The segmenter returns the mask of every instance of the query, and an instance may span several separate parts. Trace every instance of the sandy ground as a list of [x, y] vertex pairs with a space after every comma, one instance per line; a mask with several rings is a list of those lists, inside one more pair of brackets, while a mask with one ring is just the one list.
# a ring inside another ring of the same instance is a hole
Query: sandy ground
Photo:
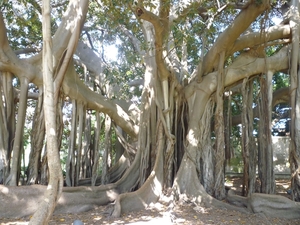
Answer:
[[[49, 224], [51, 225], [62, 224], [60, 225], [66, 224], [71, 225], [75, 220], [79, 220], [85, 224], [109, 224], [113, 225], [126, 224], [136, 224], [134, 225], [143, 224], [162, 224], [166, 225], [171, 224], [180, 224], [184, 225], [189, 224], [203, 225], [218, 224], [222, 225], [227, 224], [239, 225], [243, 224], [248, 225], [293, 225], [300, 224], [300, 219], [296, 220], [292, 220], [266, 217], [262, 214], [247, 214], [232, 210], [212, 208], [204, 208], [196, 205], [192, 202], [178, 202], [168, 206], [161, 203], [156, 203], [147, 209], [122, 215], [120, 218], [113, 218], [110, 216], [114, 205], [101, 206], [91, 211], [77, 214], [71, 214], [53, 215]], [[276, 190], [277, 194], [283, 195], [289, 197], [286, 193], [289, 187], [288, 181], [284, 180], [277, 180]], [[0, 218], [0, 225], [16, 224], [23, 225], [28, 224], [29, 218], [21, 218], [18, 220]], [[231, 178], [226, 184], [239, 193], [240, 189], [240, 184], [241, 182], [239, 178]], [[75, 225], [81, 225], [79, 223]]]

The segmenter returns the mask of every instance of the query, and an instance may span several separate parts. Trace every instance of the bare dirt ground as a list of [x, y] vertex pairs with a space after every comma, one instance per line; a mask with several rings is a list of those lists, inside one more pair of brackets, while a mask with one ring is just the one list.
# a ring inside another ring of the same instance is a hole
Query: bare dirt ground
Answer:
[[[211, 208], [204, 208], [196, 205], [192, 202], [177, 202], [176, 204], [167, 206], [162, 203], [156, 203], [147, 209], [122, 215], [120, 218], [111, 218], [110, 214], [112, 213], [113, 205], [99, 207], [91, 211], [77, 214], [70, 214], [54, 215], [49, 224], [54, 225], [58, 224], [65, 225], [70, 225], [76, 220], [82, 221], [85, 225], [90, 224], [109, 224], [113, 225], [126, 224], [131, 224], [136, 225], [141, 224], [162, 224], [166, 225], [171, 224], [180, 224], [185, 225], [189, 224], [202, 225], [207, 225], [214, 224], [223, 225], [228, 224], [239, 225], [243, 224], [248, 225], [293, 225], [300, 224], [300, 219], [296, 220], [292, 220], [266, 217], [262, 214], [247, 214], [232, 210]], [[286, 192], [289, 188], [289, 181], [282, 179], [276, 181], [276, 193], [284, 196], [289, 197]], [[28, 224], [29, 218], [21, 218], [18, 220], [0, 218], [0, 225], [17, 224], [22, 225]], [[229, 186], [238, 193], [241, 191], [241, 178], [230, 178], [225, 185]]]

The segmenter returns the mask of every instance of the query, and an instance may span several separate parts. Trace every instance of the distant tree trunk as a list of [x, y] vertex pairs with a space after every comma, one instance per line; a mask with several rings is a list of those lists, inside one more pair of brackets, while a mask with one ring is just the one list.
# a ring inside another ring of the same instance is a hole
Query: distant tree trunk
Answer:
[[84, 136], [82, 150], [82, 155], [81, 170], [81, 174], [82, 178], [90, 178], [92, 175], [92, 157], [91, 150], [92, 152], [91, 145], [91, 132], [92, 128], [91, 125], [91, 115], [85, 110], [84, 118], [85, 120], [85, 124], [84, 133], [83, 131]]
[[[119, 158], [120, 159], [124, 152], [124, 147], [122, 145], [120, 139], [119, 141], [119, 136], [116, 141], [115, 148], [116, 153], [115, 154], [114, 160], [114, 164], [118, 162]], [[114, 128], [119, 130], [118, 131], [121, 135], [126, 137], [126, 133], [122, 131], [123, 130], [119, 127], [117, 126]]]
[[66, 164], [66, 182], [67, 186], [74, 186], [74, 182], [75, 166], [75, 154], [74, 154], [76, 142], [77, 126], [77, 102], [74, 100], [72, 100], [72, 122], [71, 126], [72, 128], [70, 133], [69, 142], [68, 154]]
[[29, 162], [27, 172], [27, 184], [37, 184], [39, 179], [39, 171], [41, 168], [41, 155], [44, 143], [45, 135], [45, 124], [43, 106], [43, 90], [41, 86], [39, 89], [39, 96], [36, 107], [32, 126], [31, 139], [31, 150], [29, 158]]
[[105, 117], [105, 147], [104, 152], [102, 158], [103, 161], [102, 166], [102, 171], [101, 184], [107, 184], [109, 180], [108, 174], [108, 170], [111, 164], [110, 151], [111, 153], [111, 119], [107, 114]]
[[74, 156], [76, 161], [75, 162], [75, 172], [74, 183], [75, 185], [73, 186], [78, 186], [78, 182], [80, 178], [83, 178], [82, 173], [82, 168], [81, 166], [83, 162], [82, 161], [83, 144], [83, 138], [84, 132], [83, 132], [85, 125], [85, 108], [83, 104], [82, 103], [78, 103], [77, 107], [78, 121], [77, 145], [76, 152], [75, 150], [76, 154]]
[[96, 183], [99, 171], [99, 165], [100, 147], [100, 143], [101, 125], [101, 115], [100, 113], [96, 113], [96, 118], [94, 130], [94, 143], [93, 156], [92, 175], [91, 185], [95, 187]]
[[15, 138], [13, 146], [13, 154], [11, 167], [10, 174], [6, 181], [6, 185], [12, 186], [16, 186], [18, 185], [19, 175], [18, 173], [20, 164], [19, 165], [21, 154], [21, 149], [23, 145], [22, 143], [23, 139], [24, 126], [27, 106], [27, 102], [28, 88], [29, 81], [25, 77], [21, 79], [21, 88], [19, 104], [18, 113], [17, 124]]

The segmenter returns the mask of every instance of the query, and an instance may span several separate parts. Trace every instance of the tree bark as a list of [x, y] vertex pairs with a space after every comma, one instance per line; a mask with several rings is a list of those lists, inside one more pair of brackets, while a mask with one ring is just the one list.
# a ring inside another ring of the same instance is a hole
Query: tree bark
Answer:
[[140, 210], [150, 205], [149, 204], [157, 201], [161, 195], [164, 181], [163, 170], [164, 163], [163, 156], [163, 152], [165, 143], [163, 135], [163, 131], [162, 124], [158, 124], [157, 151], [157, 155], [155, 165], [153, 170], [148, 178], [141, 188], [134, 192], [122, 194], [117, 198], [112, 216], [115, 217], [119, 217], [123, 213], [135, 210]]
[[299, 148], [300, 146], [300, 108], [300, 90], [299, 86], [300, 82], [299, 76], [300, 78], [299, 62], [300, 64], [299, 49], [299, 2], [295, 0], [291, 1], [292, 6], [290, 10], [290, 25], [292, 32], [292, 41], [291, 50], [292, 52], [290, 64], [291, 64], [291, 83], [290, 87], [292, 112], [291, 115], [291, 128], [290, 159], [290, 165], [292, 177], [291, 181], [292, 197], [295, 201], [300, 201], [300, 158], [299, 160], [300, 152]]
[[18, 186], [19, 176], [18, 172], [19, 170], [19, 161], [21, 156], [20, 152], [21, 152], [23, 136], [25, 119], [26, 113], [27, 104], [28, 86], [29, 82], [26, 77], [22, 77], [24, 78], [21, 78], [21, 88], [19, 105], [18, 112], [18, 116], [16, 130], [15, 138], [13, 146], [13, 154], [11, 170], [10, 169], [10, 174], [6, 181], [6, 185], [14, 186]]
[[273, 194], [275, 191], [275, 180], [273, 168], [273, 152], [271, 140], [271, 119], [270, 114], [271, 109], [268, 102], [269, 98], [268, 93], [269, 93], [268, 88], [268, 78], [264, 76], [260, 76], [259, 80], [260, 84], [260, 93], [259, 108], [260, 112], [259, 131], [259, 144], [258, 165], [259, 177], [261, 182], [261, 186], [260, 191], [263, 193]]
[[45, 123], [43, 107], [43, 90], [41, 86], [39, 89], [39, 97], [37, 103], [36, 110], [35, 108], [34, 120], [32, 125], [31, 142], [31, 147], [32, 149], [30, 153], [28, 166], [27, 173], [27, 184], [37, 184], [39, 180], [39, 170], [41, 166], [41, 158], [42, 152], [45, 136]]
[[216, 94], [216, 101], [215, 124], [216, 140], [215, 149], [215, 180], [214, 195], [217, 199], [221, 200], [225, 198], [225, 173], [224, 168], [225, 164], [225, 148], [224, 125], [224, 112], [223, 114], [224, 109], [223, 105], [224, 83], [225, 78], [224, 77], [224, 69], [223, 71], [225, 56], [225, 51], [222, 51], [219, 55], [218, 79]]
[[10, 171], [11, 153], [12, 155], [13, 144], [15, 137], [16, 122], [15, 111], [15, 98], [14, 89], [12, 83], [13, 79], [13, 75], [11, 73], [7, 72], [1, 74], [5, 75], [2, 78], [3, 83], [2, 84], [2, 89], [4, 98], [3, 107], [5, 103], [4, 111], [2, 112], [6, 119], [6, 121], [4, 125], [4, 129], [7, 129], [8, 135], [7, 140], [3, 140], [3, 145], [6, 141], [6, 149], [6, 157], [7, 166], [5, 170], [4, 171], [4, 178], [3, 183], [5, 183]]
[[93, 156], [92, 175], [91, 185], [94, 186], [95, 186], [97, 179], [99, 171], [99, 160], [100, 152], [99, 154], [100, 148], [100, 141], [101, 125], [101, 115], [100, 113], [96, 113], [96, 117], [94, 133], [94, 143]]
[[[3, 102], [2, 97], [0, 97], [0, 184], [3, 184], [5, 181], [6, 174], [9, 170], [9, 158], [10, 160], [9, 151], [9, 147], [8, 149], [9, 144], [8, 142], [9, 138], [9, 134], [7, 125], [7, 121], [3, 120], [6, 118], [5, 111], [6, 111]], [[3, 75], [0, 79], [0, 87], [2, 87], [2, 90], [4, 85], [2, 81], [4, 76]], [[0, 95], [2, 95], [2, 93], [0, 90]], [[0, 73], [1, 75], [1, 71]]]
[[105, 117], [105, 145], [104, 152], [102, 158], [103, 162], [102, 163], [102, 168], [101, 183], [103, 184], [107, 184], [109, 179], [108, 174], [108, 170], [111, 164], [110, 151], [111, 153], [111, 119], [107, 114]]
[[[76, 152], [75, 164], [74, 167], [75, 176], [73, 177], [74, 181], [74, 186], [78, 186], [79, 179], [82, 178], [83, 178], [82, 173], [82, 165], [84, 162], [82, 161], [83, 145], [83, 137], [84, 133], [83, 131], [83, 127], [85, 127], [85, 108], [83, 104], [82, 103], [78, 103], [77, 107], [78, 123], [77, 144], [77, 148], [73, 150]], [[73, 157], [75, 157], [74, 154]]]
[[66, 182], [67, 186], [74, 186], [75, 172], [75, 152], [74, 154], [75, 149], [77, 133], [77, 104], [76, 100], [72, 100], [72, 128], [70, 133], [69, 144], [68, 154], [66, 164]]
[[43, 87], [44, 91], [44, 104], [45, 120], [47, 147], [47, 155], [49, 171], [49, 183], [43, 199], [40, 203], [39, 208], [34, 214], [31, 219], [29, 224], [48, 224], [62, 191], [63, 183], [62, 171], [61, 168], [59, 155], [56, 120], [56, 105], [58, 102], [58, 98], [55, 103], [55, 91], [58, 91], [59, 91], [59, 87], [55, 90], [54, 85], [54, 79], [52, 47], [51, 26], [50, 19], [51, 21], [51, 15], [50, 0], [44, 0], [43, 5], [43, 63], [42, 61], [43, 69], [43, 77], [44, 83]]

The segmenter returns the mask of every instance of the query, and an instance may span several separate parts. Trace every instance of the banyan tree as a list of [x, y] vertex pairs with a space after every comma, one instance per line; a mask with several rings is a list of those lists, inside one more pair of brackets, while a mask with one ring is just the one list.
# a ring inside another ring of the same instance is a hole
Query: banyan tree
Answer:
[[[299, 166], [300, 121], [298, 80], [299, 46], [299, 1], [287, 1], [249, 0], [245, 1], [149, 0], [126, 1], [86, 0], [54, 1], [12, 1], [1, 1], [0, 24], [0, 83], [1, 87], [0, 118], [0, 176], [1, 188], [0, 201], [11, 206], [0, 210], [0, 216], [11, 217], [34, 214], [32, 224], [46, 224], [53, 211], [73, 213], [114, 202], [113, 216], [144, 208], [156, 201], [167, 192], [176, 200], [186, 198], [200, 204], [239, 209], [234, 204], [243, 205], [252, 211], [290, 218], [299, 218], [300, 183]], [[271, 129], [272, 108], [281, 101], [290, 104], [292, 111], [290, 158], [292, 200], [274, 195], [275, 185]], [[243, 197], [225, 192], [225, 165], [232, 156], [231, 130], [240, 123], [243, 169]], [[273, 76], [289, 76], [289, 86], [273, 91]], [[116, 61], [106, 60], [110, 50], [105, 50], [108, 45], [114, 45], [120, 50]], [[236, 95], [240, 103], [240, 112], [234, 115], [233, 105]], [[24, 159], [26, 151], [29, 156], [28, 163]], [[258, 133], [257, 137], [253, 136], [255, 128]], [[224, 203], [225, 198], [232, 204]], [[42, 206], [37, 209], [37, 201]]]

